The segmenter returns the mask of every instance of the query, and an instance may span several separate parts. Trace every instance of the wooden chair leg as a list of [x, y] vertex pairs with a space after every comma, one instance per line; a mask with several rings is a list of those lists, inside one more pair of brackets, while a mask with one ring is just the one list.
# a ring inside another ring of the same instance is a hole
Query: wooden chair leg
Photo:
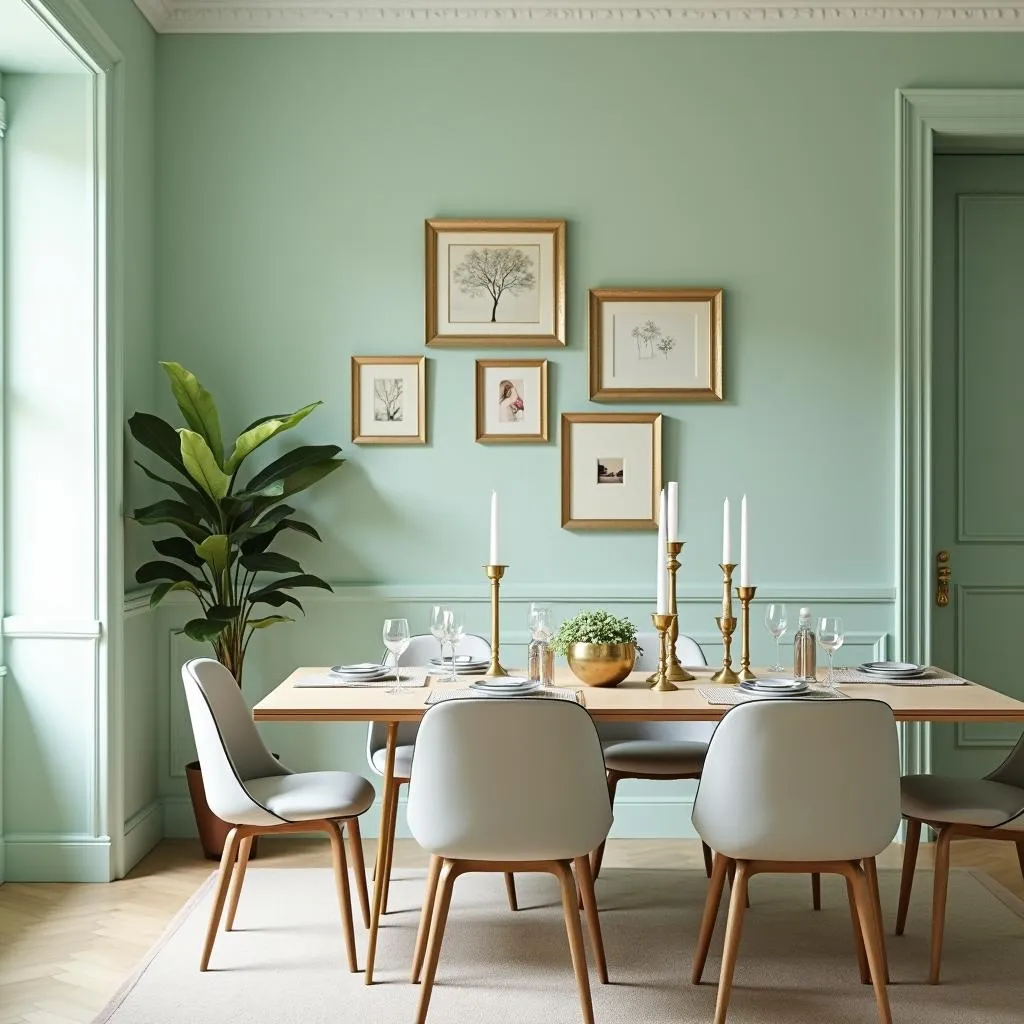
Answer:
[[351, 905], [348, 869], [346, 860], [344, 840], [339, 822], [329, 819], [323, 824], [331, 843], [333, 867], [350, 972], [355, 974], [358, 970]]
[[821, 876], [819, 872], [815, 872], [811, 874], [812, 894], [812, 905], [814, 911], [821, 911]]
[[390, 813], [387, 825], [389, 837], [382, 881], [382, 901], [381, 914], [388, 913], [389, 890], [392, 870], [394, 846], [396, 838], [399, 797], [404, 780], [396, 780], [394, 795], [390, 808]]
[[871, 984], [871, 976], [864, 943], [863, 932], [858, 911], [855, 892], [851, 879], [847, 876], [846, 883], [849, 906], [854, 936], [854, 942], [861, 984]]
[[886, 983], [890, 982], [882, 911], [876, 861], [876, 858], [868, 858], [863, 861], [863, 866], [873, 904], [877, 928], [880, 938], [881, 952]]
[[[736, 862], [731, 860], [728, 870], [728, 877], [730, 888], [733, 886], [735, 877], [736, 867]], [[749, 909], [750, 905], [749, 898], [749, 892], [748, 890], [744, 897], [745, 901], [745, 908]]]
[[852, 883], [860, 920], [875, 995], [880, 1024], [892, 1024], [886, 984], [886, 974], [882, 949], [880, 930], [872, 896], [864, 873], [857, 864], [851, 864], [847, 877]]
[[510, 872], [506, 872], [504, 876], [507, 895], [510, 910], [515, 912], [519, 909], [518, 905], [514, 874]]
[[451, 900], [453, 886], [457, 871], [453, 861], [444, 860], [439, 879], [439, 888], [435, 902], [425, 960], [422, 984], [416, 1019], [417, 1024], [425, 1024], [441, 946]]
[[559, 861], [554, 864], [561, 889], [564, 918], [578, 991], [584, 1024], [594, 1024], [593, 1008], [581, 926], [577, 902], [577, 894], [575, 880], [567, 861]]
[[908, 819], [897, 914], [895, 931], [895, 935], [903, 935], [905, 927], [915, 871], [921, 833], [922, 823], [916, 819]]
[[439, 878], [443, 862], [440, 856], [432, 855], [428, 871], [426, 890], [416, 938], [411, 976], [411, 983], [419, 983], [436, 896]]
[[602, 984], [608, 984], [608, 973], [605, 953], [589, 857], [581, 856], [574, 861], [576, 880], [582, 897], [591, 945], [599, 979]]
[[366, 964], [364, 979], [366, 985], [372, 985], [377, 941], [381, 914], [382, 880], [383, 865], [388, 852], [387, 831], [385, 824], [389, 817], [391, 801], [395, 798], [395, 789], [394, 769], [398, 722], [389, 722], [387, 726], [387, 735], [381, 811], [381, 822], [377, 847], [375, 867], [373, 897], [366, 953]]
[[1024, 876], [1024, 841], [1020, 841], [1015, 844], [1020, 868], [1023, 878]]
[[708, 887], [692, 974], [692, 983], [696, 985], [700, 983], [718, 915], [727, 872], [731, 862], [721, 854], [716, 854], [713, 863], [711, 879]]
[[735, 965], [739, 947], [747, 893], [748, 867], [746, 861], [733, 862], [736, 866], [730, 900], [723, 956], [715, 1011], [714, 1024], [725, 1024]]
[[353, 817], [345, 820], [345, 828], [349, 843], [349, 852], [356, 889], [360, 904], [364, 926], [369, 929], [370, 919], [369, 897], [359, 822], [357, 818]]
[[[596, 881], [599, 877], [601, 869], [605, 847], [605, 841], [603, 841], [591, 855], [591, 871], [593, 879]], [[613, 806], [618, 782], [620, 778], [618, 773], [609, 771], [607, 775], [607, 782], [610, 802]]]
[[706, 876], [711, 879], [713, 871], [713, 859], [712, 852], [709, 846], [702, 841], [702, 849]]
[[234, 867], [224, 926], [225, 932], [233, 929], [238, 903], [250, 854], [254, 836], [246, 836], [240, 843], [237, 861]]
[[224, 844], [216, 885], [212, 909], [200, 962], [200, 972], [206, 972], [209, 962], [226, 898], [229, 884], [237, 856], [241, 839], [238, 827], [233, 827], [229, 832]]
[[948, 882], [950, 855], [950, 845], [953, 833], [951, 827], [947, 826], [940, 830], [936, 844], [935, 854], [929, 983], [937, 986], [939, 982]]

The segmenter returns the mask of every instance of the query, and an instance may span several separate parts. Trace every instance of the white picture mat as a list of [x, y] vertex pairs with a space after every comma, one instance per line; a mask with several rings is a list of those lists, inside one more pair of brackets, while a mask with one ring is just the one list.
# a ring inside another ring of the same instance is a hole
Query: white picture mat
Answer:
[[[359, 369], [360, 422], [359, 431], [362, 436], [415, 437], [419, 436], [419, 378], [420, 364], [391, 364], [362, 362]], [[403, 383], [403, 417], [401, 421], [383, 421], [374, 419], [375, 407], [374, 381], [380, 378], [400, 379]]]
[[[640, 301], [607, 301], [602, 304], [601, 343], [602, 386], [627, 388], [671, 388], [708, 389], [712, 387], [711, 350], [711, 329], [712, 303], [707, 300], [681, 301]], [[647, 321], [654, 321], [665, 335], [672, 337], [676, 344], [666, 355], [656, 349], [648, 356], [651, 346], [632, 337], [634, 328], [643, 326]]]
[[[550, 232], [467, 231], [442, 231], [437, 233], [436, 274], [437, 333], [442, 335], [465, 336], [516, 336], [531, 335], [546, 336], [555, 334], [555, 297], [554, 234]], [[454, 321], [450, 319], [449, 294], [452, 287], [449, 246], [535, 246], [539, 248], [538, 266], [534, 270], [539, 296], [539, 320], [531, 318], [530, 322], [499, 321], [494, 323]]]
[[[536, 435], [541, 432], [542, 410], [541, 367], [498, 366], [484, 368], [481, 399], [484, 409], [484, 433], [512, 436], [525, 435]], [[523, 419], [517, 422], [508, 422], [500, 419], [499, 384], [506, 379], [514, 381], [522, 380], [524, 412]]]
[[[580, 423], [571, 423], [570, 518], [578, 520], [641, 520], [654, 519], [652, 474], [654, 462], [652, 423]], [[598, 459], [621, 458], [623, 462], [623, 482], [619, 484], [597, 484]]]

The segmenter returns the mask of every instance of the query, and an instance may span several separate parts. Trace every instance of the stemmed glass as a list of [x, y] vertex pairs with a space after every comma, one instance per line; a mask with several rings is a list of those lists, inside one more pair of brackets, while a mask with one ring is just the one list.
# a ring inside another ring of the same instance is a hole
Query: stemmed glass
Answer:
[[444, 665], [445, 659], [444, 651], [447, 640], [445, 625], [446, 616], [451, 610], [448, 606], [438, 605], [432, 606], [431, 614], [430, 631], [433, 636], [438, 640], [441, 654], [441, 664]]
[[776, 645], [776, 664], [770, 671], [777, 672], [783, 672], [780, 657], [780, 641], [787, 628], [787, 609], [785, 604], [777, 603], [771, 603], [766, 607], [764, 620], [767, 631], [774, 637]]
[[402, 680], [399, 664], [400, 658], [409, 646], [411, 641], [411, 636], [407, 619], [402, 618], [398, 619], [386, 619], [383, 626], [382, 637], [385, 646], [394, 656], [396, 680], [395, 685], [387, 692], [395, 694], [403, 693]]
[[448, 674], [444, 681], [453, 682], [457, 680], [456, 665], [456, 651], [458, 645], [464, 637], [464, 626], [461, 613], [457, 609], [447, 606], [444, 610], [444, 617], [443, 622], [444, 638], [451, 647], [451, 659]]
[[834, 686], [833, 656], [836, 651], [843, 646], [845, 638], [842, 620], [838, 617], [826, 617], [819, 618], [817, 636], [820, 644], [827, 652], [829, 659], [829, 670], [826, 685]]

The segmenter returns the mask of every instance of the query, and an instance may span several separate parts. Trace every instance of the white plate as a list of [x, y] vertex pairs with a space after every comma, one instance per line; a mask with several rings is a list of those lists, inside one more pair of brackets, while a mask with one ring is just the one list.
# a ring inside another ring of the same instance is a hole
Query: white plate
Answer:
[[495, 689], [515, 689], [534, 682], [526, 677], [510, 676], [484, 679], [472, 684], [474, 686]]
[[[488, 659], [477, 657], [476, 658], [466, 655], [456, 656], [456, 666], [465, 665], [471, 665], [488, 664]], [[435, 657], [431, 659], [431, 664], [447, 666], [451, 662], [451, 658], [447, 657], [443, 658]]]
[[917, 678], [926, 674], [928, 668], [910, 663], [888, 662], [863, 663], [858, 670], [872, 676], [894, 678]]
[[393, 671], [392, 669], [378, 664], [368, 669], [361, 667], [339, 665], [333, 666], [330, 670], [331, 674], [339, 675], [351, 678], [359, 678], [374, 679], [388, 674]]
[[478, 683], [471, 683], [470, 688], [480, 695], [490, 697], [511, 697], [524, 696], [543, 687], [540, 681], [530, 681], [526, 680], [526, 685], [514, 688], [498, 689], [482, 686]]
[[764, 681], [769, 685], [761, 685], [762, 681], [746, 681], [739, 684], [739, 688], [745, 692], [768, 696], [785, 696], [800, 695], [808, 692], [809, 688], [808, 684], [804, 682], [774, 680]]
[[744, 680], [741, 685], [748, 687], [768, 688], [776, 690], [791, 690], [795, 688], [806, 688], [807, 684], [804, 682], [799, 682], [794, 679], [782, 678], [764, 678], [766, 679]]

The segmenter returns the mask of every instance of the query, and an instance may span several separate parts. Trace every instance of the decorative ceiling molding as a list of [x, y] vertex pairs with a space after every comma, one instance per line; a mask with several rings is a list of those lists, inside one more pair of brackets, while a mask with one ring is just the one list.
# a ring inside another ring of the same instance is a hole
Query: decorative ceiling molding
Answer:
[[1024, 31], [1024, 3], [995, 0], [967, 3], [944, 0], [920, 0], [915, 4], [854, 0], [845, 3], [763, 0], [635, 0], [631, 3], [615, 3], [608, 0], [518, 0], [514, 2], [391, 0], [372, 2], [353, 0], [134, 0], [159, 33], [383, 32], [672, 32], [709, 31]]

